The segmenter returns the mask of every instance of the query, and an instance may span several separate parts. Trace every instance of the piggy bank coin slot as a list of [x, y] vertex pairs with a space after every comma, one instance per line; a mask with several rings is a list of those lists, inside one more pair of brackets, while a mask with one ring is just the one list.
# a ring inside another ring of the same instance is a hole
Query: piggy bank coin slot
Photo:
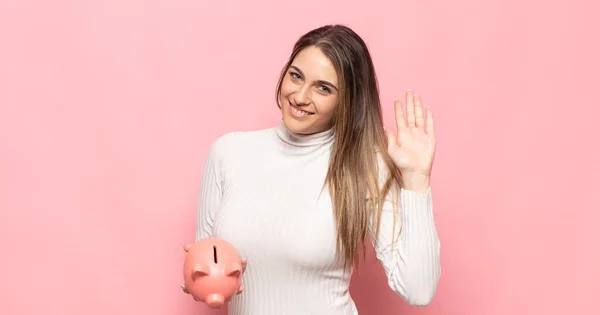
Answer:
[[216, 246], [213, 246], [213, 253], [214, 259], [214, 263], [217, 264], [217, 250]]

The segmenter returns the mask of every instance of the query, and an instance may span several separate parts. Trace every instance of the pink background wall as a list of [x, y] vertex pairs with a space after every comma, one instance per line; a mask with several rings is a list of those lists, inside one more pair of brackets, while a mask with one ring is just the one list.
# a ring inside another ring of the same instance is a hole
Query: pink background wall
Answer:
[[437, 296], [427, 309], [409, 307], [387, 288], [381, 267], [370, 255], [367, 267], [356, 276], [352, 291], [362, 315], [405, 314], [517, 315], [522, 314], [600, 314], [596, 296], [600, 290], [600, 217], [598, 149], [599, 83], [598, 6], [577, 1], [338, 1], [266, 1], [142, 0], [64, 1], [1, 0], [0, 13], [0, 315], [215, 314], [180, 292], [183, 245], [194, 238], [195, 209], [203, 165], [209, 144], [224, 132], [269, 127], [278, 123], [279, 113], [272, 99], [276, 78], [296, 38], [310, 29], [328, 23], [345, 23], [360, 33], [371, 47], [380, 80], [387, 125], [393, 125], [392, 104], [408, 87], [419, 91], [434, 111], [439, 144], [433, 179], [438, 227], [442, 241], [443, 273]]

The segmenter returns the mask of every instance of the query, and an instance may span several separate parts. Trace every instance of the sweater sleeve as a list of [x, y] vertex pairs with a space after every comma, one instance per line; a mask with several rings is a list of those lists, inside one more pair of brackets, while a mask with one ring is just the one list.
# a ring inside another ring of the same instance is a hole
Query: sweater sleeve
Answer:
[[[381, 262], [388, 280], [389, 285], [393, 291], [400, 295], [407, 303], [417, 306], [425, 306], [433, 299], [441, 273], [440, 256], [440, 243], [434, 222], [431, 188], [425, 193], [415, 192], [401, 188], [399, 193], [390, 193], [384, 202], [380, 224], [379, 239], [372, 239], [377, 258]], [[394, 215], [397, 219], [394, 225]]]
[[222, 161], [224, 141], [224, 135], [215, 141], [211, 146], [206, 160], [201, 182], [197, 211], [196, 241], [213, 235], [213, 228], [215, 217], [223, 195], [222, 168]]

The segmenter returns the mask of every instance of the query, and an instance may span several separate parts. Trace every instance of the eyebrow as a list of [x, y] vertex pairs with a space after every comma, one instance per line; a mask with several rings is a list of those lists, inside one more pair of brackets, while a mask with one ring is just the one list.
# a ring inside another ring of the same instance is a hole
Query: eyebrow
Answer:
[[[338, 89], [335, 85], [327, 81], [323, 80], [317, 80], [316, 82], [320, 83], [320, 84], [329, 86], [333, 88], [337, 91]], [[297, 67], [293, 65], [291, 65], [290, 68], [292, 68], [298, 72], [299, 72], [300, 75], [304, 76], [303, 72]]]

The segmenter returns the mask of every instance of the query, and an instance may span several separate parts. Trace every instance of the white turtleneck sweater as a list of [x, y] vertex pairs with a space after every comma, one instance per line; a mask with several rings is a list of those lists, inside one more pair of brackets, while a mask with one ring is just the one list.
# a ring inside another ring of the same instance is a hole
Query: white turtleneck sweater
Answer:
[[[228, 133], [218, 138], [210, 148], [202, 181], [198, 209], [196, 240], [212, 236], [224, 239], [233, 244], [248, 262], [242, 281], [246, 290], [231, 300], [228, 306], [230, 315], [357, 315], [357, 310], [349, 292], [350, 272], [344, 273], [342, 261], [336, 254], [335, 224], [330, 196], [327, 189], [322, 190], [334, 135], [333, 129], [309, 136], [293, 135], [282, 123], [276, 127], [257, 131]], [[439, 254], [440, 245], [434, 222], [431, 192], [419, 193], [402, 189], [396, 213], [397, 221], [394, 231], [392, 201], [388, 199], [384, 207], [379, 239], [373, 241], [377, 257], [384, 267], [390, 288], [410, 304], [425, 305], [433, 298], [441, 272]], [[401, 225], [400, 237], [392, 245], [392, 237], [398, 234]]]

